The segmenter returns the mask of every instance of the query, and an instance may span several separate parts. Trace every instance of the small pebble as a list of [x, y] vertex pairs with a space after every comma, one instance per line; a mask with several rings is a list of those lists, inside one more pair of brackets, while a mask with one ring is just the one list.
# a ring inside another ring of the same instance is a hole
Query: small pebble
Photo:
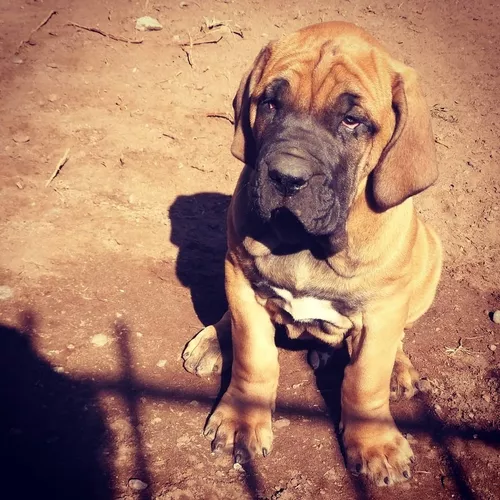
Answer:
[[8, 286], [4, 285], [1, 285], [0, 288], [0, 300], [7, 300], [13, 297], [14, 293], [12, 289]]
[[491, 401], [491, 398], [489, 394], [483, 394], [482, 397], [482, 399], [488, 403], [492, 402]]
[[47, 66], [54, 69], [58, 68], [58, 65], [57, 64], [53, 62], [49, 62], [48, 64], [47, 62]]
[[424, 393], [431, 392], [432, 387], [430, 382], [426, 379], [422, 379], [417, 382], [417, 387], [420, 391]]
[[244, 469], [242, 465], [238, 463], [234, 463], [233, 465], [233, 469], [239, 472], [244, 472]]
[[339, 475], [337, 470], [335, 468], [331, 468], [325, 472], [323, 476], [326, 480], [331, 481], [337, 480]]
[[53, 102], [57, 101], [58, 99], [58, 98], [57, 94], [50, 94], [48, 97], [48, 101]]
[[55, 366], [54, 368], [53, 366], [53, 371], [57, 373], [64, 373], [64, 368], [60, 366]]
[[492, 318], [493, 322], [497, 324], [500, 324], [500, 310], [495, 310], [493, 313]]
[[22, 64], [24, 62], [22, 58], [17, 57], [12, 60], [12, 62], [15, 64]]
[[281, 419], [280, 419], [275, 422], [274, 423], [274, 428], [277, 430], [287, 427], [290, 425], [290, 420], [286, 419], [287, 418], [283, 418]]
[[157, 362], [156, 366], [160, 368], [164, 368], [166, 366], [167, 362], [166, 360], [162, 359]]
[[496, 351], [497, 347], [495, 344], [492, 344], [488, 346], [491, 351], [494, 352]]
[[136, 20], [136, 30], [141, 31], [157, 31], [162, 30], [163, 26], [159, 22], [158, 20], [149, 16], [144, 16]]
[[417, 441], [415, 437], [411, 434], [409, 433], [405, 435], [407, 440], [410, 444], [414, 444], [418, 442]]
[[190, 435], [186, 434], [184, 434], [178, 438], [176, 444], [178, 448], [185, 446], [191, 442], [191, 438]]
[[137, 491], [141, 491], [145, 490], [148, 486], [148, 484], [136, 478], [133, 478], [128, 481], [128, 485], [132, 490]]
[[156, 424], [162, 422], [162, 419], [159, 417], [154, 417], [156, 418], [152, 419], [151, 423], [154, 424]]
[[107, 344], [109, 340], [107, 335], [103, 334], [96, 334], [91, 338], [91, 342], [94, 346], [98, 347], [102, 347], [106, 345]]
[[442, 407], [438, 404], [435, 404], [433, 407], [433, 408], [435, 412], [438, 417], [442, 417], [443, 413]]
[[29, 141], [30, 141], [30, 137], [26, 134], [19, 132], [12, 136], [13, 141], [17, 143], [25, 143]]

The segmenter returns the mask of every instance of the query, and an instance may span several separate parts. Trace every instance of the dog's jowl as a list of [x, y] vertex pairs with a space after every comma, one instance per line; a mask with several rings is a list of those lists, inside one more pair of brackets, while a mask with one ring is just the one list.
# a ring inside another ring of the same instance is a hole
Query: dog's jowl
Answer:
[[441, 247], [436, 234], [417, 217], [411, 197], [430, 186], [437, 177], [433, 136], [428, 109], [414, 71], [389, 56], [379, 43], [361, 29], [346, 23], [317, 24], [271, 43], [262, 50], [242, 80], [234, 101], [235, 129], [232, 153], [245, 164], [228, 213], [228, 250], [225, 265], [225, 280], [229, 310], [217, 324], [203, 329], [187, 346], [183, 354], [185, 368], [202, 376], [220, 370], [225, 354], [219, 348], [219, 339], [231, 336], [233, 346], [230, 385], [204, 428], [214, 450], [230, 449], [239, 463], [272, 451], [271, 422], [279, 376], [278, 353], [275, 344], [275, 324], [283, 324], [291, 338], [311, 336], [333, 346], [347, 342], [350, 356], [342, 387], [342, 436], [348, 469], [368, 476], [378, 485], [389, 485], [410, 478], [413, 451], [394, 423], [389, 406], [392, 386], [400, 397], [412, 397], [419, 376], [402, 350], [404, 329], [425, 313], [433, 301], [441, 267]]

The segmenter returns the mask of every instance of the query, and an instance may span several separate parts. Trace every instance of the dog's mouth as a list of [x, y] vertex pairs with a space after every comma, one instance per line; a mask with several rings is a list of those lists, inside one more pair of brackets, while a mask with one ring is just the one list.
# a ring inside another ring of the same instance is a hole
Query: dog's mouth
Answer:
[[280, 244], [274, 248], [273, 253], [278, 254], [287, 254], [294, 253], [308, 249], [317, 259], [325, 259], [344, 249], [347, 242], [345, 231], [340, 231], [330, 234], [319, 235], [309, 233], [300, 220], [292, 211], [285, 207], [281, 207], [273, 210], [270, 218], [268, 222], [270, 227]]
[[304, 227], [297, 217], [286, 207], [275, 208], [271, 213], [270, 224], [274, 232], [280, 241], [287, 244], [297, 244], [307, 239], [309, 235]]

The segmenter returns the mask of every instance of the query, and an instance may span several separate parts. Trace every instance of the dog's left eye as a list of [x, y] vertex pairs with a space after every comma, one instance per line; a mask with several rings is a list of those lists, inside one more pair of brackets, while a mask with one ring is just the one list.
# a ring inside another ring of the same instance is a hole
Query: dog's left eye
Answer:
[[361, 124], [360, 120], [355, 117], [351, 115], [346, 115], [342, 121], [342, 124], [346, 127], [351, 130], [353, 130]]

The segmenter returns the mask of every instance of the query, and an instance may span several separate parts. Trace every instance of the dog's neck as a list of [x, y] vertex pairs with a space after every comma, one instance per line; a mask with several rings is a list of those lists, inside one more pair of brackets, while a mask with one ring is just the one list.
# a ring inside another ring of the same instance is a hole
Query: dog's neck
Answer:
[[408, 234], [413, 226], [415, 219], [413, 204], [411, 198], [401, 204], [384, 212], [375, 211], [366, 200], [366, 196], [362, 195], [356, 197], [349, 212], [345, 232], [347, 236], [344, 242], [338, 235], [313, 238], [298, 245], [291, 245], [280, 242], [272, 232], [254, 226], [240, 234], [241, 240], [246, 252], [255, 257], [262, 257], [268, 255], [288, 255], [308, 251], [314, 259], [326, 262], [331, 269], [338, 275], [345, 278], [349, 278], [362, 273], [376, 262], [384, 262], [389, 258], [393, 259], [408, 250]]
[[347, 244], [344, 249], [328, 258], [328, 264], [338, 274], [345, 277], [351, 277], [373, 266], [375, 262], [384, 262], [390, 259], [398, 258], [402, 253], [409, 251], [408, 246], [413, 239], [408, 236], [415, 226], [416, 216], [411, 197], [401, 204], [384, 212], [374, 210], [372, 205], [368, 201], [366, 196], [360, 195], [355, 200], [350, 210], [346, 226], [347, 238]]

